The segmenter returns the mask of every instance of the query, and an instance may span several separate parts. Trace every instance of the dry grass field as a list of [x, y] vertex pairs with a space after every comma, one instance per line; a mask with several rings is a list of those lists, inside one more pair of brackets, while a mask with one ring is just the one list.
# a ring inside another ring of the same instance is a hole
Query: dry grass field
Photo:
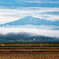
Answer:
[[59, 59], [59, 52], [21, 52], [17, 51], [19, 52], [0, 52], [0, 59]]
[[0, 43], [0, 59], [59, 59], [59, 42], [2, 42], [4, 43]]
[[59, 47], [0, 47], [0, 59], [59, 59]]

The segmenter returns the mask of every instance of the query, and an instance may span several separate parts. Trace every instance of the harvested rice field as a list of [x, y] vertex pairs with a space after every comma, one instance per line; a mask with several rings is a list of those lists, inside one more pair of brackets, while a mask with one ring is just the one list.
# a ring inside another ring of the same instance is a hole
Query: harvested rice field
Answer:
[[0, 59], [59, 59], [59, 47], [0, 47]]

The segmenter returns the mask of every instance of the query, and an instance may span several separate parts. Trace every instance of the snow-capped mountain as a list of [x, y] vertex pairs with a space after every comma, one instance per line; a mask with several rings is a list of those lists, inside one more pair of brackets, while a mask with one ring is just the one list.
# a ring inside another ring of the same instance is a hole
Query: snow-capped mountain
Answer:
[[59, 21], [51, 21], [43, 19], [37, 18], [30, 16], [26, 16], [28, 17], [25, 17], [21, 19], [19, 19], [15, 21], [4, 24], [0, 25], [2, 26], [5, 25], [3, 26], [7, 25], [11, 25], [9, 26], [16, 25], [50, 25], [55, 26], [59, 26]]

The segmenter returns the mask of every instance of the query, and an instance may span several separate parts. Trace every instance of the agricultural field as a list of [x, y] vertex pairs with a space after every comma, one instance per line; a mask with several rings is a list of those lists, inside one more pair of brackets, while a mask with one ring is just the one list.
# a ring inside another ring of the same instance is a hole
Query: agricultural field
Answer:
[[0, 40], [0, 46], [1, 46], [10, 47], [8, 46], [14, 47], [12, 46], [16, 47], [18, 46], [21, 47], [59, 47], [59, 42], [55, 41], [19, 41], [21, 42], [16, 41], [12, 42], [13, 41], [9, 42], [11, 41], [6, 42], [8, 41], [4, 42], [5, 41], [1, 42]]
[[0, 42], [0, 59], [11, 59], [9, 58], [14, 59], [59, 59], [59, 42], [31, 42], [33, 41], [29, 42], [25, 41], [27, 42]]
[[50, 47], [15, 47], [17, 48], [13, 47], [0, 47], [0, 59], [11, 59], [9, 58], [14, 59], [59, 59], [59, 47], [52, 47], [54, 48]]

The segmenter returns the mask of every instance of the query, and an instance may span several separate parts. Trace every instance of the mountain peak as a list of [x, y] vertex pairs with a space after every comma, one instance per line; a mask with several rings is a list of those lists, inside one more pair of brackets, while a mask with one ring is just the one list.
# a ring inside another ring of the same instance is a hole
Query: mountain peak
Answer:
[[24, 16], [24, 20], [26, 17], [26, 19], [30, 20], [37, 19], [37, 18], [31, 16], [27, 16], [25, 17]]
[[3, 26], [7, 25], [11, 26], [14, 25], [12, 26], [19, 25], [52, 25], [59, 26], [58, 23], [59, 25], [59, 23], [54, 21], [54, 22], [43, 19], [37, 18], [30, 16], [26, 16], [26, 17], [19, 19], [15, 21], [4, 24], [0, 25], [2, 26], [5, 25]]

